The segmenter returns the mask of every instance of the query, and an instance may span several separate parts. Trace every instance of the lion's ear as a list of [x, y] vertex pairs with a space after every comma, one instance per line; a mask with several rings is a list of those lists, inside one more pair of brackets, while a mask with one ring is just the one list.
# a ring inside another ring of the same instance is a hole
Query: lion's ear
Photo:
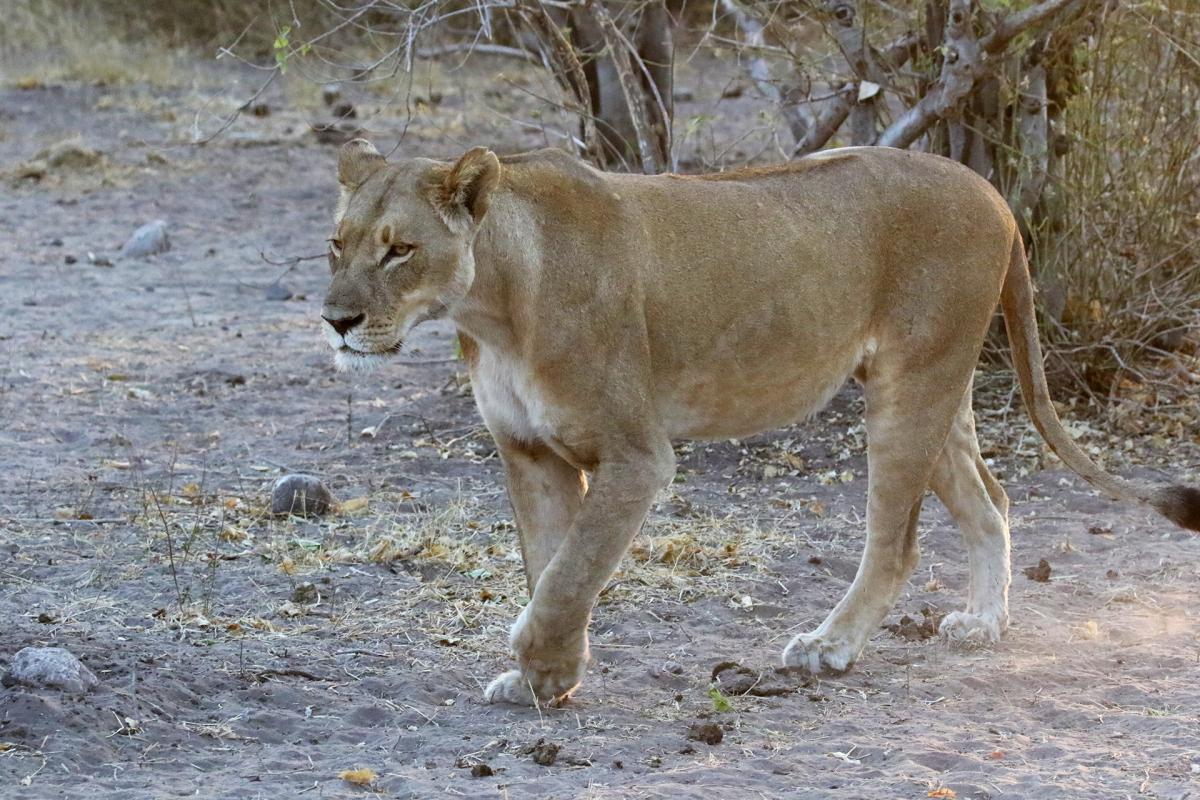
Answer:
[[338, 182], [345, 190], [353, 192], [386, 163], [385, 159], [370, 142], [364, 139], [354, 139], [344, 144], [340, 149], [338, 164]]
[[496, 154], [484, 147], [476, 147], [465, 153], [434, 188], [431, 199], [437, 209], [449, 223], [467, 218], [477, 224], [486, 214], [492, 193], [499, 181], [501, 168]]

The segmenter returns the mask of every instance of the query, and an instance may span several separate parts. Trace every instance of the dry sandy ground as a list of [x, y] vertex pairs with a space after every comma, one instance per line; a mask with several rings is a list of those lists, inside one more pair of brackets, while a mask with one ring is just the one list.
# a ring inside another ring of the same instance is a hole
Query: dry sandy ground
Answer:
[[[480, 704], [481, 686], [506, 665], [505, 633], [524, 596], [498, 463], [453, 358], [452, 330], [424, 329], [399, 363], [365, 380], [336, 376], [314, 323], [327, 277], [322, 260], [301, 262], [282, 278], [293, 299], [264, 301], [264, 290], [283, 269], [260, 259], [321, 253], [332, 203], [332, 151], [303, 132], [307, 116], [273, 95], [274, 115], [240, 119], [227, 137], [200, 149], [177, 146], [191, 124], [181, 94], [50, 86], [0, 92], [0, 170], [75, 132], [108, 155], [106, 165], [0, 189], [0, 667], [23, 645], [67, 646], [102, 678], [103, 687], [81, 698], [13, 688], [0, 690], [0, 797], [545, 797], [700, 798], [850, 797], [1179, 798], [1200, 796], [1200, 542], [1139, 511], [1113, 507], [1058, 470], [1018, 474], [1038, 457], [1022, 416], [996, 391], [981, 400], [983, 434], [1014, 498], [1013, 630], [994, 651], [953, 652], [915, 623], [880, 632], [851, 675], [807, 684], [770, 670], [791, 634], [815, 625], [846, 589], [861, 547], [864, 482], [857, 397], [848, 389], [819, 420], [742, 442], [680, 448], [682, 470], [595, 615], [589, 680], [565, 708], [536, 710]], [[943, 509], [930, 498], [922, 522], [922, 563], [888, 623], [955, 609], [967, 582], [963, 545]], [[405, 142], [412, 150], [441, 155], [512, 130], [498, 114], [476, 123], [454, 85]], [[262, 512], [271, 480], [289, 470], [322, 475], [345, 504], [322, 521], [270, 520]], [[168, 219], [174, 249], [156, 258], [98, 266], [140, 222]], [[1178, 470], [1197, 478], [1194, 442], [1169, 442]], [[1049, 582], [1034, 582], [1020, 572], [1045, 557], [1054, 567]], [[719, 745], [688, 739], [695, 724], [720, 725]], [[355, 786], [338, 773], [363, 766], [376, 774], [369, 786]], [[538, 144], [534, 133], [502, 139], [510, 149]], [[724, 661], [747, 667], [722, 671], [714, 693], [712, 671]], [[375, 118], [384, 140], [400, 129]]]

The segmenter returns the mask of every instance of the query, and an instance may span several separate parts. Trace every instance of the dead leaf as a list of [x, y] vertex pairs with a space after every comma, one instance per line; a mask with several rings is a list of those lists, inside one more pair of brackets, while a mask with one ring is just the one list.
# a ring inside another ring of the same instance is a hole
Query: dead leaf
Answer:
[[1047, 560], [1043, 558], [1039, 562], [1037, 566], [1024, 568], [1023, 573], [1030, 579], [1037, 582], [1049, 582], [1052, 571], [1051, 566]]
[[947, 787], [942, 787], [928, 792], [926, 797], [933, 798], [942, 798], [946, 800], [954, 800], [957, 796], [956, 791]]
[[354, 769], [344, 770], [338, 773], [338, 777], [347, 782], [359, 786], [368, 786], [374, 782], [377, 775], [372, 769], [365, 767], [360, 767]]
[[367, 510], [369, 503], [369, 498], [365, 497], [350, 498], [341, 503], [338, 510], [343, 514], [352, 514]]

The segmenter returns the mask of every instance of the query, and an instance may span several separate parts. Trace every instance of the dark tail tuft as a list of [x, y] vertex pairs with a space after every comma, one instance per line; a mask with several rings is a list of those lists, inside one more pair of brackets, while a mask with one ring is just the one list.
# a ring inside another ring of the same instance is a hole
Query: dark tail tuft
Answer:
[[1184, 528], [1194, 531], [1200, 531], [1200, 489], [1181, 486], [1171, 486], [1156, 491], [1151, 498], [1151, 505], [1162, 515]]

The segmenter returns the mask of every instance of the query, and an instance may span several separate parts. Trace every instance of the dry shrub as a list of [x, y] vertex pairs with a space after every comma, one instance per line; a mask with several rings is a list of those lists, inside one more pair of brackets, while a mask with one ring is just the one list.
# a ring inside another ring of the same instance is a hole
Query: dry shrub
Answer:
[[104, 9], [104, 5], [64, 3], [53, 0], [18, 0], [14, 8], [5, 10], [5, 25], [0, 29], [0, 61], [10, 67], [10, 72], [18, 85], [31, 89], [40, 83], [64, 80], [77, 80], [106, 85], [117, 85], [139, 82], [162, 86], [175, 83], [179, 73], [177, 56], [160, 42], [147, 39], [132, 30], [118, 27]]
[[1064, 115], [1071, 148], [1063, 163], [1059, 219], [1032, 235], [1044, 301], [1042, 325], [1052, 353], [1050, 365], [1060, 388], [1082, 394], [1104, 407], [1123, 399], [1163, 404], [1184, 400], [1198, 378], [1195, 359], [1200, 319], [1200, 54], [1200, 8], [1191, 0], [1113, 4], [1104, 14], [1090, 55], [1085, 87], [1071, 100]]
[[213, 56], [217, 48], [236, 43], [239, 56], [261, 61], [272, 58], [274, 40], [282, 28], [289, 27], [297, 39], [302, 27], [314, 35], [329, 26], [333, 18], [321, 0], [290, 0], [286, 2], [223, 0], [162, 0], [152, 3], [131, 3], [120, 0], [97, 0], [85, 3], [68, 0], [17, 0], [4, 10], [4, 23], [0, 28], [0, 61], [12, 67], [18, 83], [32, 86], [40, 82], [75, 80], [107, 85], [145, 83], [158, 86], [179, 84], [189, 71], [179, 60], [191, 48], [200, 56]]

